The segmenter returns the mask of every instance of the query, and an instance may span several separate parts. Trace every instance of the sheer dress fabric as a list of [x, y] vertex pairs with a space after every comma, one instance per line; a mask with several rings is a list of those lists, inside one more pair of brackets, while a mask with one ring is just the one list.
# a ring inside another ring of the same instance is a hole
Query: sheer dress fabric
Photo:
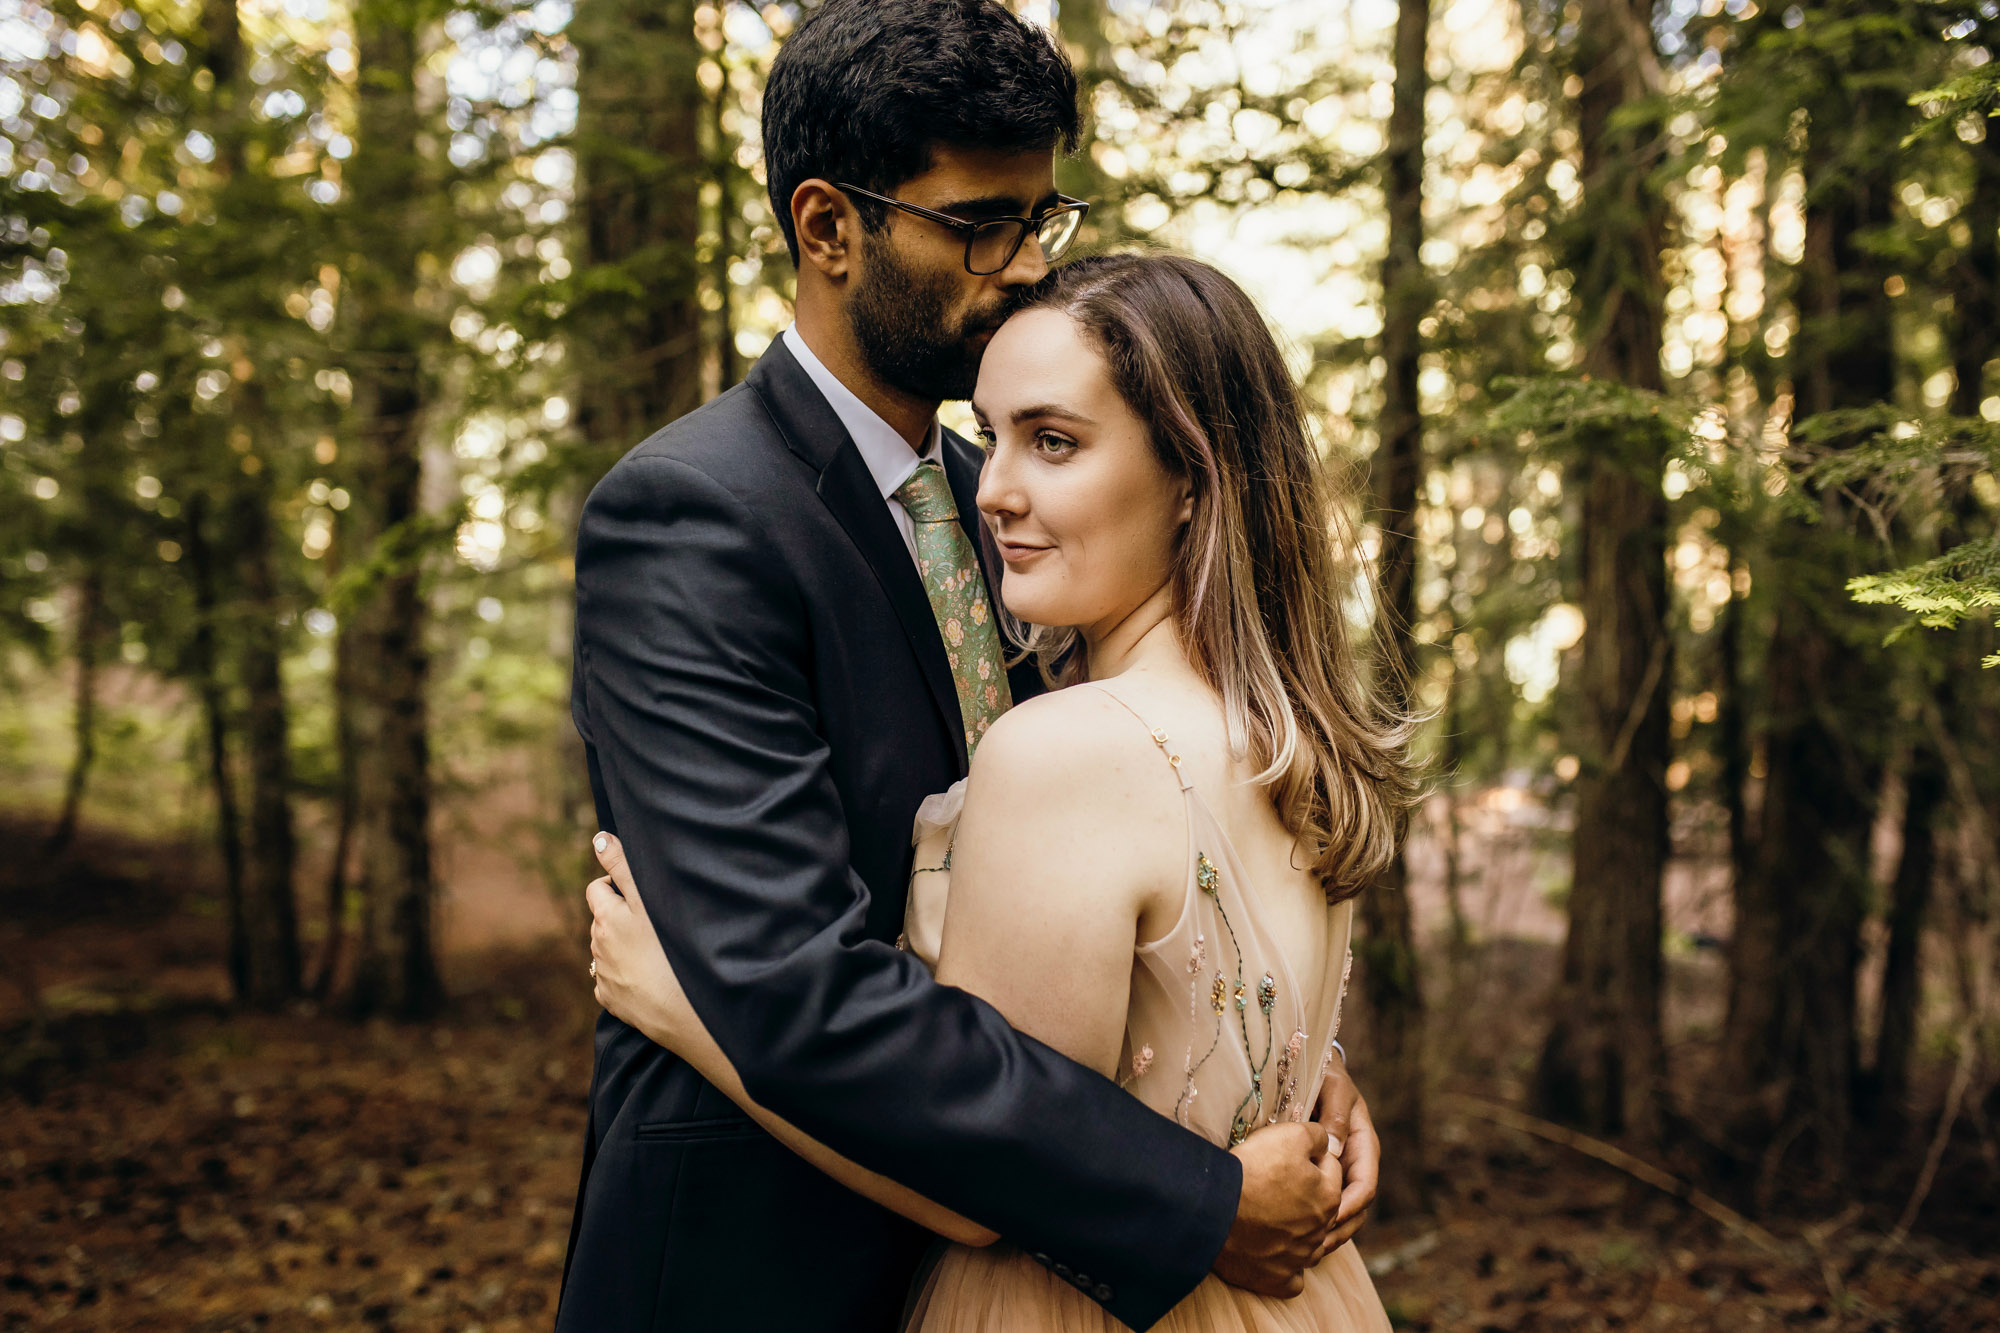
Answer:
[[[1337, 1034], [1351, 958], [1352, 900], [1325, 909], [1325, 975], [1295, 976], [1287, 952], [1259, 912], [1256, 894], [1228, 836], [1178, 764], [1170, 739], [1141, 718], [1181, 784], [1189, 828], [1184, 906], [1173, 928], [1136, 948], [1119, 1084], [1155, 1110], [1220, 1145], [1230, 1146], [1260, 1126], [1308, 1118]], [[1004, 1242], [987, 1248], [947, 1247], [912, 1304], [909, 1333], [1115, 1333], [1125, 1327], [1091, 1298], [1092, 1276], [1053, 1270]], [[1352, 1242], [1308, 1272], [1304, 1294], [1289, 1300], [1261, 1297], [1208, 1277], [1155, 1327], [1167, 1333], [1387, 1333], [1390, 1323]], [[963, 782], [925, 802], [916, 819], [914, 865], [904, 945], [935, 969], [949, 882], [949, 847], [963, 803]], [[1095, 687], [1138, 716], [1114, 690]]]

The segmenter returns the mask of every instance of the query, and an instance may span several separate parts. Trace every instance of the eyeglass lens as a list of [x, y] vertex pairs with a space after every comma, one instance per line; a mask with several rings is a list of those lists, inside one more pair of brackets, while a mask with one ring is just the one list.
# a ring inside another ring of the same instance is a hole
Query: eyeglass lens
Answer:
[[[978, 276], [999, 272], [1011, 262], [1026, 238], [1028, 227], [1016, 220], [984, 224], [973, 231], [967, 256], [969, 268]], [[1067, 209], [1047, 215], [1034, 230], [1046, 261], [1053, 262], [1068, 248], [1079, 230], [1081, 215], [1079, 210]]]

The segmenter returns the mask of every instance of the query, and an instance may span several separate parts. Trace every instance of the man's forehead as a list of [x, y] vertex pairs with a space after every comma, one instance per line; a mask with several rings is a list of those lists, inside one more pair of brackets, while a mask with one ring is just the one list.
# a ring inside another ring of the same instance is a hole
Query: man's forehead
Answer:
[[936, 206], [978, 207], [981, 211], [1025, 210], [1048, 201], [1055, 193], [1053, 151], [1008, 152], [940, 146], [933, 150], [930, 168], [908, 182], [899, 193], [906, 198]]

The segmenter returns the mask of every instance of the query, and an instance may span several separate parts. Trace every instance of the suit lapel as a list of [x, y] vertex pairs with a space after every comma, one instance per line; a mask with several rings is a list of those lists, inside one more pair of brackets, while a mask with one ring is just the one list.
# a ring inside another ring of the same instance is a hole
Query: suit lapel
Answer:
[[832, 408], [780, 340], [776, 338], [746, 379], [778, 426], [789, 448], [819, 474], [818, 494], [867, 561], [894, 610], [920, 666], [941, 721], [956, 743], [960, 774], [964, 773], [963, 722], [942, 639], [914, 561], [867, 467]]
[[919, 662], [937, 709], [952, 735], [959, 738], [960, 765], [963, 770], [963, 723], [947, 657], [935, 616], [912, 557], [865, 463], [851, 444], [838, 453], [821, 477], [818, 493], [868, 561], [895, 610]]

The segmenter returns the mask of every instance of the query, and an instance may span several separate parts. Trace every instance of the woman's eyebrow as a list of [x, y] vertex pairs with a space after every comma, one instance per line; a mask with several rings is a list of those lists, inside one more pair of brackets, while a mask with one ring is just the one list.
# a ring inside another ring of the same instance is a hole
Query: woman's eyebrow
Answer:
[[1057, 404], [1048, 403], [1024, 407], [1012, 413], [1012, 422], [1017, 425], [1036, 418], [1058, 418], [1078, 425], [1089, 426], [1097, 424], [1091, 417]]

